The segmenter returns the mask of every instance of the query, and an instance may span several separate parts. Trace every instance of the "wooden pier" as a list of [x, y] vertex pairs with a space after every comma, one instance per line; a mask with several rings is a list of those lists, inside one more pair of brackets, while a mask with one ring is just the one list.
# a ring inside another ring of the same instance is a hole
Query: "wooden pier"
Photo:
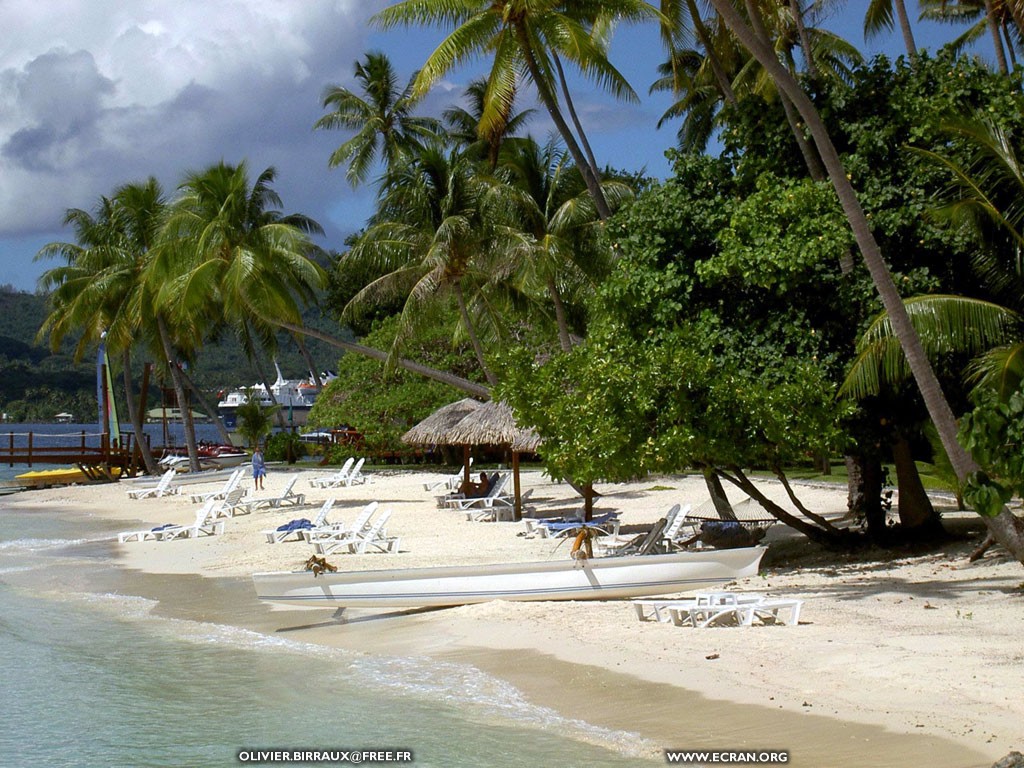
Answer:
[[118, 468], [121, 474], [131, 474], [134, 465], [130, 440], [126, 440], [127, 435], [122, 435], [121, 444], [128, 447], [112, 446], [109, 433], [87, 433], [83, 431], [79, 434], [39, 435], [32, 433], [8, 433], [6, 440], [0, 440], [0, 462], [12, 467], [19, 463], [31, 467], [38, 464], [76, 465], [89, 479], [117, 479], [111, 470]]

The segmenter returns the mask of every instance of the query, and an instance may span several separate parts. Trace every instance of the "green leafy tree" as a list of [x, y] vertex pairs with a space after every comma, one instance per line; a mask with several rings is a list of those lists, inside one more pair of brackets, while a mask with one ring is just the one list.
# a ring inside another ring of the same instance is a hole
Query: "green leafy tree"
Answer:
[[237, 421], [237, 429], [251, 449], [260, 445], [265, 437], [269, 436], [273, 429], [274, 416], [280, 409], [280, 405], [262, 406], [254, 391], [250, 389], [246, 391], [247, 401], [236, 408]]

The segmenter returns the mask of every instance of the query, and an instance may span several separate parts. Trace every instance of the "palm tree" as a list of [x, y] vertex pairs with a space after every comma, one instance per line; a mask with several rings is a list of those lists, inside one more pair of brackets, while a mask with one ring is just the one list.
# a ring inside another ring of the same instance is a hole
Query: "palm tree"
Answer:
[[94, 216], [79, 209], [68, 210], [64, 221], [75, 228], [77, 243], [50, 243], [35, 258], [63, 257], [67, 265], [46, 271], [40, 281], [42, 287], [51, 289], [52, 310], [40, 329], [40, 336], [48, 333], [54, 347], [72, 330], [83, 330], [76, 351], [77, 358], [82, 355], [86, 347], [104, 337], [109, 349], [121, 355], [126, 399], [135, 437], [147, 472], [156, 473], [157, 466], [150, 452], [143, 429], [141, 413], [135, 406], [131, 376], [131, 350], [141, 340], [152, 339], [153, 316], [143, 296], [144, 290], [141, 274], [149, 255], [149, 249], [163, 221], [164, 199], [158, 183], [152, 178], [145, 183], [125, 185], [116, 190], [112, 198], [102, 198]]
[[483, 116], [485, 107], [487, 80], [477, 79], [470, 83], [465, 92], [465, 98], [468, 103], [468, 108], [456, 106], [446, 109], [442, 114], [448, 137], [464, 150], [472, 152], [474, 147], [479, 147], [481, 159], [486, 159], [492, 171], [497, 164], [500, 151], [504, 141], [516, 135], [535, 113], [532, 109], [516, 113], [512, 101], [508, 102], [506, 111], [499, 119], [490, 121], [483, 128]]
[[379, 153], [388, 168], [395, 166], [411, 147], [438, 134], [438, 122], [431, 118], [413, 116], [411, 111], [421, 96], [413, 93], [414, 74], [403, 90], [398, 91], [396, 74], [388, 57], [379, 51], [365, 54], [364, 61], [355, 63], [355, 78], [361, 84], [362, 96], [341, 86], [329, 87], [324, 95], [323, 107], [333, 110], [315, 122], [314, 129], [353, 129], [357, 133], [332, 153], [328, 164], [332, 168], [348, 163], [346, 177], [353, 187], [365, 181]]
[[865, 39], [869, 39], [893, 28], [894, 24], [894, 14], [898, 21], [901, 34], [912, 66], [916, 64], [918, 57], [918, 51], [904, 0], [871, 0], [865, 13], [864, 30]]
[[[567, 153], [551, 142], [542, 148], [531, 138], [507, 148], [502, 155], [498, 181], [489, 186], [486, 212], [496, 228], [493, 240], [499, 259], [515, 269], [517, 282], [529, 293], [546, 292], [554, 310], [559, 340], [564, 352], [572, 348], [565, 298], [566, 292], [590, 291], [611, 266], [611, 254], [598, 242], [594, 228], [599, 219], [591, 197], [568, 177], [572, 169]], [[622, 182], [604, 182], [603, 188], [606, 197], [615, 207], [632, 197], [632, 191]]]
[[602, 221], [611, 214], [601, 191], [599, 171], [588, 162], [577, 136], [565, 119], [556, 89], [559, 81], [557, 59], [564, 59], [619, 98], [636, 102], [637, 96], [623, 76], [609, 62], [602, 35], [592, 35], [593, 30], [618, 21], [636, 21], [659, 18], [659, 12], [642, 0], [585, 1], [570, 3], [547, 0], [526, 3], [522, 0], [472, 0], [455, 6], [442, 0], [405, 0], [381, 11], [373, 20], [385, 29], [400, 25], [452, 25], [456, 27], [432, 53], [416, 78], [414, 92], [422, 93], [452, 68], [478, 54], [492, 58], [481, 130], [487, 132], [492, 121], [501, 120], [511, 102], [520, 73], [527, 73], [586, 183]]
[[[186, 177], [165, 228], [159, 271], [164, 280], [158, 299], [161, 305], [173, 309], [174, 317], [186, 327], [203, 328], [205, 337], [217, 334], [223, 325], [235, 328], [250, 360], [257, 361], [259, 348], [274, 350], [274, 332], [279, 320], [302, 326], [300, 304], [311, 301], [325, 280], [322, 269], [309, 258], [313, 248], [308, 235], [322, 231], [317, 223], [303, 215], [282, 215], [277, 209], [282, 202], [271, 186], [275, 177], [274, 168], [265, 169], [251, 186], [245, 161], [236, 166], [220, 163]], [[269, 378], [261, 371], [262, 380], [270, 393]]]
[[344, 311], [343, 317], [359, 312], [361, 308], [382, 298], [405, 296], [401, 326], [392, 351], [394, 355], [417, 326], [417, 322], [441, 296], [448, 295], [456, 300], [462, 329], [468, 337], [483, 373], [492, 386], [497, 381], [486, 362], [483, 344], [471, 311], [471, 296], [489, 277], [479, 264], [485, 253], [486, 234], [481, 211], [483, 189], [472, 158], [434, 145], [421, 148], [406, 165], [388, 174], [382, 188], [379, 209], [371, 220], [371, 225], [345, 258], [369, 264], [381, 277], [371, 282], [353, 297]]
[[[949, 200], [934, 215], [958, 227], [962, 226], [974, 231], [981, 246], [974, 260], [975, 269], [995, 301], [958, 295], [918, 296], [907, 300], [907, 309], [931, 357], [956, 351], [977, 356], [970, 367], [971, 377], [979, 387], [991, 388], [1004, 403], [1024, 379], [1024, 233], [1024, 212], [1019, 205], [1024, 196], [1024, 171], [1008, 133], [985, 117], [948, 122], [944, 127], [949, 137], [963, 140], [974, 150], [969, 161], [963, 164], [945, 155], [922, 149], [914, 150], [949, 171], [955, 181]], [[906, 362], [894, 342], [888, 316], [882, 313], [859, 342], [859, 353], [843, 387], [856, 397], [874, 393], [884, 383], [895, 383], [907, 377]]]
[[[730, 0], [710, 0], [723, 20], [742, 43], [768, 72], [777, 85], [792, 101], [807, 125], [846, 215], [869, 272], [892, 324], [945, 450], [961, 482], [979, 470], [977, 463], [958, 442], [956, 420], [900, 297], [837, 151], [817, 110], [799, 84], [778, 60], [773, 51], [746, 22]], [[984, 518], [990, 534], [1018, 560], [1024, 563], [1024, 524], [1005, 508], [997, 516]]]
[[[1012, 57], [1015, 45], [1014, 35], [1019, 43], [1022, 32], [1020, 25], [1024, 18], [1020, 4], [1011, 0], [920, 0], [923, 9], [922, 18], [957, 23], [969, 23], [969, 28], [952, 44], [958, 50], [979, 39], [987, 30], [991, 35], [999, 73], [1008, 74], [1010, 68], [1007, 61], [1007, 49]], [[1002, 35], [1006, 36], [1005, 47]], [[1015, 27], [1015, 35], [1010, 34]]]

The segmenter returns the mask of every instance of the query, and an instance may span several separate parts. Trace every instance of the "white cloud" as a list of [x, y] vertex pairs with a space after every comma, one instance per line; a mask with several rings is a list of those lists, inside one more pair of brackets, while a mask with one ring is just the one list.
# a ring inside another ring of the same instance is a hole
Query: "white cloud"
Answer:
[[[288, 210], [301, 210], [300, 203], [315, 201], [310, 185], [322, 196], [328, 183], [326, 156], [339, 137], [312, 133], [312, 124], [321, 115], [320, 94], [328, 82], [351, 81], [351, 63], [364, 51], [368, 17], [383, 4], [350, 0], [221, 0], [215, 3], [175, 0], [78, 0], [5, 0], [0, 6], [0, 28], [5, 29], [5, 46], [0, 52], [0, 238], [56, 229], [67, 207], [89, 207], [119, 184], [153, 175], [172, 188], [186, 171], [223, 159], [233, 163], [248, 158], [255, 173], [273, 164], [298, 192], [278, 187]], [[334, 185], [340, 194], [350, 194], [340, 178]]]

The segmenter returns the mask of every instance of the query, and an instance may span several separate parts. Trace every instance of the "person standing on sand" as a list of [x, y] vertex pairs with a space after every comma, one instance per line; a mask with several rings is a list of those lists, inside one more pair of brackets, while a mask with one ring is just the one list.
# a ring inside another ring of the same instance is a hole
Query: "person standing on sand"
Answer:
[[260, 446], [257, 444], [252, 456], [252, 473], [256, 490], [263, 490], [263, 479], [266, 474], [266, 470], [265, 461]]

